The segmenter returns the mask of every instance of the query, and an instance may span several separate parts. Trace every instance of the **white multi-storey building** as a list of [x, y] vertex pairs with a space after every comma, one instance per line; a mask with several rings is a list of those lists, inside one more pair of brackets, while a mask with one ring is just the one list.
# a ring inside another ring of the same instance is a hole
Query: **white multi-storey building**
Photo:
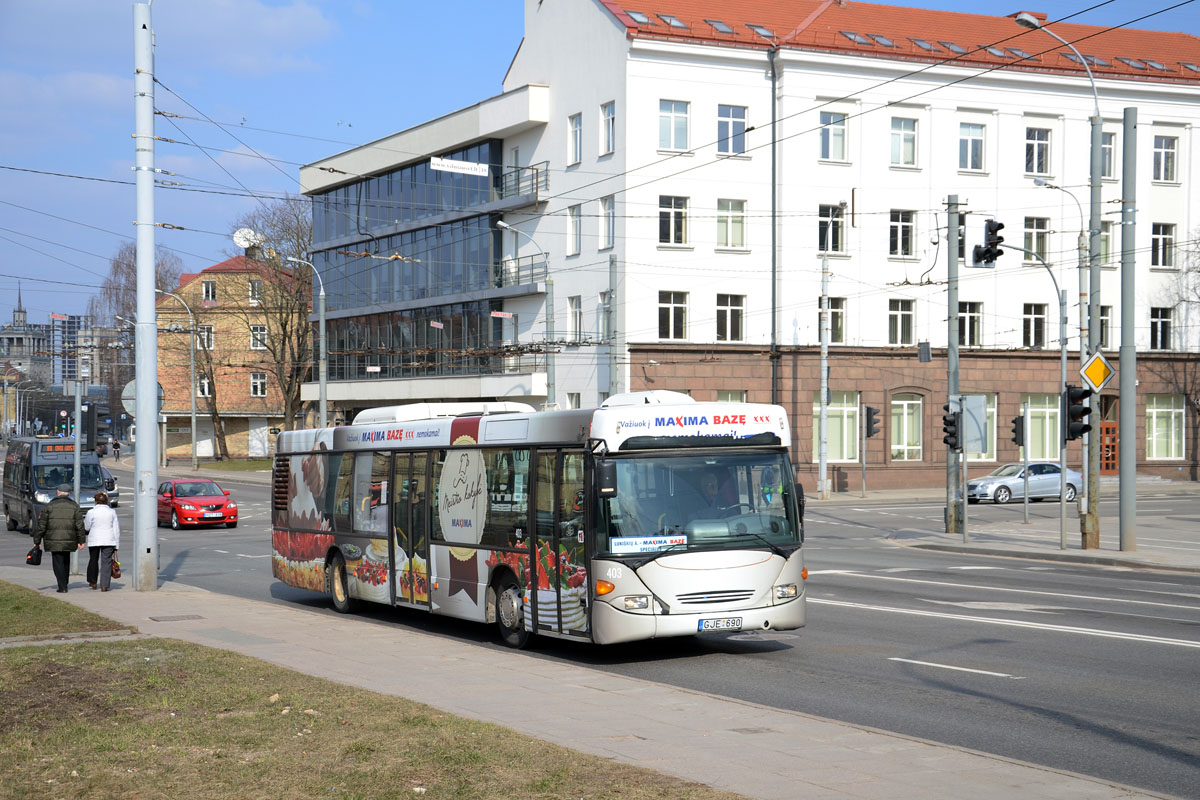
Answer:
[[[940, 481], [946, 472], [939, 418], [947, 391], [947, 332], [956, 330], [961, 359], [960, 392], [988, 395], [988, 444], [970, 457], [986, 466], [1016, 457], [1007, 422], [1027, 400], [1033, 410], [1033, 457], [1059, 457], [1058, 298], [1042, 261], [1069, 296], [1071, 375], [1080, 364], [1080, 241], [1090, 226], [1090, 119], [1097, 107], [1103, 121], [1099, 240], [1101, 347], [1115, 364], [1122, 325], [1134, 325], [1139, 355], [1139, 430], [1116, 432], [1116, 383], [1097, 403], [1114, 466], [1117, 445], [1137, 447], [1140, 470], [1196, 480], [1200, 298], [1188, 260], [1198, 213], [1195, 119], [1200, 111], [1200, 40], [1190, 35], [1036, 21], [1076, 45], [1081, 57], [1045, 31], [1023, 28], [1015, 19], [826, 0], [774, 4], [701, 1], [525, 0], [526, 33], [496, 98], [302, 168], [303, 191], [314, 198], [315, 260], [329, 294], [330, 400], [339, 409], [426, 399], [519, 399], [561, 407], [596, 404], [613, 392], [663, 387], [698, 397], [780, 402], [792, 413], [800, 471], [817, 459], [813, 418], [818, 401], [822, 264], [827, 264], [830, 305], [830, 458], [841, 486], [856, 486], [863, 457], [875, 487]], [[1134, 319], [1121, 319], [1122, 192], [1127, 185], [1136, 199]], [[948, 325], [949, 252], [960, 240], [946, 225], [951, 195], [966, 214], [959, 266], [957, 326]], [[1007, 250], [991, 269], [970, 267], [985, 217], [1003, 223]], [[862, 407], [882, 409], [884, 435], [860, 445]], [[1136, 140], [1126, 140], [1124, 110], [1137, 109]], [[1123, 174], [1125, 150], [1135, 153], [1136, 177]]]

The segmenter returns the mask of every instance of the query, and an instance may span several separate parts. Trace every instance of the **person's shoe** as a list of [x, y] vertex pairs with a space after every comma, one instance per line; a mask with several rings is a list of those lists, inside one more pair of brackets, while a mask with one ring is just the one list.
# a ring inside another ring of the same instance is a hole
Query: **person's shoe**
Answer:
[[92, 590], [96, 590], [98, 588], [96, 583], [89, 583], [89, 585]]
[[56, 592], [59, 593], [66, 593], [67, 591], [67, 589], [59, 588], [61, 589], [56, 589]]
[[109, 591], [109, 587], [102, 587], [100, 590], [100, 591], [105, 592]]

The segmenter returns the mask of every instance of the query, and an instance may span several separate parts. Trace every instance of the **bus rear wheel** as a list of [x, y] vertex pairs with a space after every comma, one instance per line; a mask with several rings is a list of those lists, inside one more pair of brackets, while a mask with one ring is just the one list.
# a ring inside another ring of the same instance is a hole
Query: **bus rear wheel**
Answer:
[[510, 574], [500, 579], [496, 589], [496, 619], [498, 631], [501, 639], [508, 646], [519, 649], [526, 647], [530, 638], [529, 631], [525, 629], [521, 590], [516, 581]]
[[348, 578], [345, 561], [341, 553], [336, 553], [328, 566], [327, 583], [333, 606], [340, 613], [351, 613], [354, 609], [354, 602], [350, 597], [348, 591]]

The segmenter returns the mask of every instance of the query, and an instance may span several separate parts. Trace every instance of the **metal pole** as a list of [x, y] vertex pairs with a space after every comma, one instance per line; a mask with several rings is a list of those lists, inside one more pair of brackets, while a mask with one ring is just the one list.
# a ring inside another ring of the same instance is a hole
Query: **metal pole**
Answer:
[[[1065, 397], [1067, 376], [1067, 291], [1062, 289], [1059, 293], [1059, 310], [1060, 324], [1059, 328], [1060, 348], [1060, 396]], [[1067, 473], [1067, 449], [1065, 441], [1060, 441], [1060, 486], [1059, 509], [1060, 549], [1066, 549], [1066, 530], [1065, 526]], [[1064, 417], [1060, 422], [1060, 429], [1065, 431], [1066, 421]]]
[[[771, 181], [771, 319], [770, 350], [771, 372], [771, 404], [778, 404], [778, 365], [779, 357], [777, 337], [777, 285], [778, 281], [777, 267], [777, 118], [778, 76], [776, 62], [778, 46], [768, 49], [768, 54], [771, 67], [771, 158], [770, 167]], [[822, 499], [828, 499], [827, 489], [821, 494], [825, 479], [823, 463], [821, 473], [819, 477], [818, 496]]]
[[[81, 451], [83, 443], [81, 413], [82, 409], [81, 396], [81, 381], [82, 375], [79, 369], [79, 363], [77, 359], [77, 376], [74, 382], [74, 423], [73, 472], [73, 497], [77, 504], [80, 503], [81, 474]], [[76, 547], [70, 551], [70, 574], [79, 574], [79, 551]]]
[[[1101, 273], [1100, 257], [1102, 143], [1102, 121], [1097, 107], [1091, 122], [1090, 219], [1089, 318], [1089, 355], [1100, 351], [1100, 314], [1099, 310]], [[1099, 468], [1101, 437], [1099, 433], [1101, 402], [1098, 393], [1092, 401], [1090, 419], [1093, 429], [1087, 437], [1088, 484], [1087, 501], [1087, 512], [1083, 519], [1082, 532], [1083, 548], [1088, 549], [1099, 549]]]
[[321, 274], [314, 264], [308, 261], [294, 257], [286, 257], [288, 262], [302, 264], [309, 267], [313, 272], [318, 282], [319, 288], [318, 306], [319, 310], [319, 409], [320, 427], [324, 429], [327, 425], [327, 368], [326, 295]]
[[[191, 439], [191, 463], [193, 471], [198, 470], [197, 449], [196, 387], [195, 364], [195, 340], [197, 333], [195, 318], [189, 304], [178, 295], [168, 291], [156, 289], [157, 293], [169, 296], [183, 304], [189, 315], [189, 322], [190, 326], [189, 337], [190, 344], [189, 348], [190, 404]], [[164, 427], [163, 440], [164, 456], [166, 448], [166, 432]]]
[[[948, 218], [947, 243], [947, 265], [948, 273], [947, 292], [948, 300], [947, 323], [947, 395], [953, 396], [958, 394], [959, 374], [957, 329], [958, 325], [958, 263], [960, 235], [959, 230], [960, 219], [957, 195], [949, 195], [947, 199]], [[946, 452], [946, 510], [946, 532], [952, 534], [959, 532], [956, 505], [958, 474], [956, 452], [947, 445]]]
[[[556, 389], [555, 385], [554, 360], [552, 349], [554, 337], [553, 282], [551, 278], [546, 277], [546, 338], [547, 342], [546, 355], [547, 393], [546, 408], [554, 408]], [[496, 226], [526, 237], [541, 253], [549, 277], [549, 260], [546, 253], [532, 236], [510, 225], [502, 220], [497, 220]]]
[[1024, 492], [1023, 490], [1024, 524], [1029, 524], [1029, 494], [1028, 490], [1029, 474], [1029, 448], [1031, 417], [1029, 405], [1029, 400], [1023, 402], [1023, 423], [1025, 431], [1025, 443], [1022, 449]]
[[1137, 107], [1126, 107], [1124, 111], [1123, 127], [1121, 297], [1121, 330], [1119, 390], [1119, 542], [1121, 551], [1136, 551], [1136, 479], [1137, 429], [1136, 404], [1137, 364], [1135, 327], [1132, 323], [1136, 318], [1135, 271], [1136, 213]]
[[[138, 355], [135, 380], [137, 421], [147, 435], [157, 427], [157, 331], [155, 305], [154, 138], [153, 36], [149, 3], [136, 2], [133, 6], [135, 70], [136, 231], [136, 295], [137, 303], [136, 346]], [[134, 550], [131, 577], [133, 588], [139, 591], [157, 591], [157, 442], [155, 436], [144, 435], [135, 452]]]
[[[829, 396], [828, 373], [828, 350], [830, 335], [829, 302], [828, 292], [829, 268], [827, 255], [823, 255], [822, 260], [820, 311], [820, 387], [818, 446], [819, 454], [818, 499], [829, 500], [830, 492], [828, 477], [828, 404]], [[829, 235], [833, 222], [832, 217], [826, 227], [825, 252], [828, 253]]]
[[859, 422], [860, 444], [859, 456], [861, 467], [860, 497], [866, 498], [866, 475], [865, 454], [866, 424], [864, 416], [865, 411], [865, 407], [860, 401], [859, 412]]

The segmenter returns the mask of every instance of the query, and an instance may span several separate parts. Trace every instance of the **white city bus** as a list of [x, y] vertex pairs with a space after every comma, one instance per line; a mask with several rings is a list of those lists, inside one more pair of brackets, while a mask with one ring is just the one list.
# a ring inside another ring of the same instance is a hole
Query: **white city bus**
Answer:
[[739, 630], [791, 630], [805, 625], [802, 490], [793, 481], [787, 448], [791, 436], [785, 410], [773, 405], [692, 402], [685, 394], [650, 392], [611, 397], [602, 408], [540, 412], [519, 404], [421, 404], [367, 410], [343, 427], [280, 433], [273, 475], [273, 575], [290, 585], [330, 594], [335, 609], [348, 613], [356, 601], [376, 602], [495, 624], [504, 642], [521, 648], [533, 634], [606, 643]]

